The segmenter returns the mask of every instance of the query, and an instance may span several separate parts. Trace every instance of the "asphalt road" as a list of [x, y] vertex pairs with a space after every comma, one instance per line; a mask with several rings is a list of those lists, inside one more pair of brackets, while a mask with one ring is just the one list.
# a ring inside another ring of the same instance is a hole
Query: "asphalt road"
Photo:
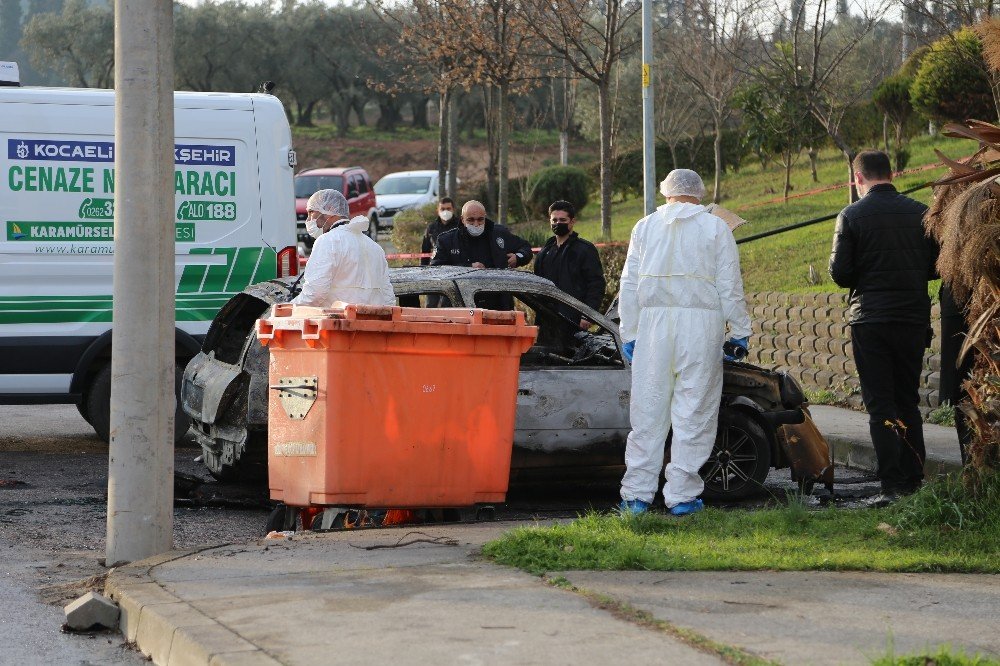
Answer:
[[[61, 633], [62, 606], [89, 590], [103, 588], [107, 481], [107, 449], [72, 405], [0, 406], [0, 553], [0, 600], [0, 645], [4, 646], [1, 663], [143, 664], [142, 656], [128, 648], [118, 632], [84, 636]], [[189, 439], [175, 450], [175, 469], [188, 479], [177, 488], [178, 503], [174, 510], [174, 546], [179, 548], [244, 541], [261, 537], [269, 509], [264, 490], [216, 483], [195, 459], [201, 451]], [[507, 505], [496, 507], [496, 519], [571, 518], [588, 509], [607, 510], [618, 503], [616, 483], [550, 490], [511, 490]], [[786, 469], [770, 473], [764, 497], [737, 506], [757, 506], [793, 488]], [[876, 493], [875, 484], [846, 485], [837, 492], [863, 496]], [[850, 477], [852, 473], [840, 470], [839, 478]], [[816, 496], [809, 501], [819, 505], [824, 499]]]

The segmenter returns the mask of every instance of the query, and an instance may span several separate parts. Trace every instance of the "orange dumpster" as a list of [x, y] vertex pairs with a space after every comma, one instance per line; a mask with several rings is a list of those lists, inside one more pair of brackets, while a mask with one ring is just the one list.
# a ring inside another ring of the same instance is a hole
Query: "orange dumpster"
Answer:
[[453, 507], [505, 500], [509, 479], [520, 355], [532, 345], [538, 329], [526, 324], [522, 311], [499, 312], [475, 309], [430, 309], [353, 305], [330, 309], [278, 304], [271, 315], [256, 322], [259, 341], [270, 348], [268, 436], [269, 496], [290, 506], [359, 506], [388, 508]]

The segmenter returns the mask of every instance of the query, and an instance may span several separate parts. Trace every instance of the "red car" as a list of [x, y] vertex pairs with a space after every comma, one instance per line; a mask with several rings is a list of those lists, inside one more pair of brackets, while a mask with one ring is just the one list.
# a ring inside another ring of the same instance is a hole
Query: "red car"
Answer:
[[349, 203], [350, 217], [361, 215], [368, 217], [370, 221], [368, 235], [373, 239], [377, 239], [378, 222], [376, 196], [369, 176], [364, 168], [356, 167], [334, 167], [309, 169], [300, 172], [294, 176], [294, 192], [296, 199], [296, 212], [298, 240], [311, 248], [314, 239], [307, 234], [305, 227], [305, 221], [307, 217], [306, 206], [309, 197], [317, 191], [323, 189], [334, 189], [344, 194]]

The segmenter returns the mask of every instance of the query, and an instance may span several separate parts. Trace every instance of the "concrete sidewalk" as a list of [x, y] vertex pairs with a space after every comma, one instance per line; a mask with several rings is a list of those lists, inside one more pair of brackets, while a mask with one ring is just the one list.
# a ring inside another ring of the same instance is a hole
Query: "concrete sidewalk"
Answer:
[[[565, 572], [561, 575], [592, 596], [552, 586], [538, 577], [488, 563], [477, 555], [482, 544], [523, 523], [482, 523], [297, 535], [291, 540], [259, 540], [168, 554], [111, 571], [106, 590], [122, 605], [122, 632], [157, 664], [428, 664], [571, 664], [646, 663], [723, 664], [720, 654], [704, 645], [712, 641], [764, 658], [791, 664], [863, 664], [893, 648], [899, 655], [947, 644], [957, 649], [1000, 656], [1000, 577], [983, 575], [733, 572]], [[864, 467], [873, 463], [866, 414], [838, 408], [814, 406], [815, 421], [834, 446], [837, 461]], [[960, 463], [953, 428], [925, 425], [929, 472], [951, 469]], [[594, 603], [601, 594], [643, 611], [681, 631], [673, 633], [640, 621], [637, 615]], [[685, 630], [707, 639], [699, 648]]]

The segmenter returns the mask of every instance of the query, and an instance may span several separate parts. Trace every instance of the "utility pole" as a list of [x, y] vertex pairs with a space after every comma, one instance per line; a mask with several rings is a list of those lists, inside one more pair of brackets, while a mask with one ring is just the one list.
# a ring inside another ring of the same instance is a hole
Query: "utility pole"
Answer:
[[173, 442], [175, 399], [174, 341], [175, 245], [174, 180], [173, 22], [171, 0], [115, 0], [115, 249], [114, 260], [112, 373], [106, 562], [108, 566], [142, 559], [172, 549], [173, 487]]
[[653, 60], [652, 39], [652, 15], [651, 6], [652, 0], [642, 0], [642, 111], [643, 145], [644, 201], [644, 214], [649, 215], [653, 213], [656, 207], [655, 136], [652, 81], [651, 76]]

